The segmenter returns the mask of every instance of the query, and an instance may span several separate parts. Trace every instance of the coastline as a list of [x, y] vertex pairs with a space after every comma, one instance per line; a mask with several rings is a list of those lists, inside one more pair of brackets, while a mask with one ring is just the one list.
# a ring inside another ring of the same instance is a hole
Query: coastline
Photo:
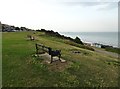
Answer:
[[[84, 42], [83, 40], [83, 43], [93, 46], [95, 45], [93, 44], [102, 45], [110, 46], [114, 48], [120, 48], [118, 46], [108, 45], [110, 44], [105, 44], [94, 42]], [[98, 48], [100, 48], [99, 46]]]
[[95, 43], [103, 45], [107, 45], [112, 46], [115, 48], [119, 48], [118, 43], [118, 32], [59, 32], [60, 34], [70, 37], [75, 38], [77, 35], [81, 40], [82, 42], [87, 43], [93, 45]]

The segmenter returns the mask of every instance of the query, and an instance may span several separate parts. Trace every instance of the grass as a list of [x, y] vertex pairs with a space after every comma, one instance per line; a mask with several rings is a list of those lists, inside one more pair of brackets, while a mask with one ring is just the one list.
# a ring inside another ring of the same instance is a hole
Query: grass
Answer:
[[[118, 85], [118, 70], [119, 64], [118, 59], [109, 57], [108, 55], [104, 55], [104, 56], [93, 51], [85, 49], [81, 47], [78, 47], [73, 45], [69, 45], [66, 40], [57, 38], [57, 37], [46, 36], [44, 33], [38, 32], [34, 35], [33, 32], [8, 32], [10, 33], [5, 32], [4, 34], [3, 32], [2, 44], [3, 48], [2, 53], [2, 77], [2, 81], [3, 87], [79, 87], [117, 87]], [[60, 65], [59, 63], [55, 65], [54, 63], [52, 64], [46, 64], [42, 62], [42, 58], [43, 60], [44, 58], [32, 56], [35, 54], [35, 43], [40, 43], [53, 48], [54, 49], [58, 49], [62, 50], [62, 58], [67, 61], [67, 62]], [[26, 40], [26, 36], [29, 34], [33, 35], [37, 38], [35, 39], [37, 40], [33, 41]], [[75, 50], [80, 51], [80, 54], [74, 54], [73, 51]], [[63, 67], [62, 66], [66, 65], [66, 67]], [[111, 63], [109, 65], [108, 61], [109, 62]], [[60, 68], [62, 67], [62, 70]]]
[[94, 49], [92, 47], [79, 44], [76, 43], [68, 40], [66, 40], [65, 43], [70, 45], [74, 46], [85, 49], [89, 50], [94, 51]]
[[114, 52], [120, 54], [120, 48], [112, 48], [106, 47], [105, 50], [107, 51]]

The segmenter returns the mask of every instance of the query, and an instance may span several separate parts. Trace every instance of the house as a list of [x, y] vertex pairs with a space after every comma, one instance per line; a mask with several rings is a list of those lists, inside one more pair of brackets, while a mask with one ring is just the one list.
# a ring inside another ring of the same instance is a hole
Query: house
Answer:
[[100, 48], [109, 48], [107, 47], [112, 48], [113, 48], [113, 46], [100, 44], [98, 43], [93, 43], [92, 46]]
[[92, 43], [92, 46], [96, 47], [101, 48], [102, 44], [96, 43]]

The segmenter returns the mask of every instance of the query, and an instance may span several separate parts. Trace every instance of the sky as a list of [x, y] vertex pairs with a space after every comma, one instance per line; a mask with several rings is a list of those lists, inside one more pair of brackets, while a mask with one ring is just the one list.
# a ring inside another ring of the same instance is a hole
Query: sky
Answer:
[[53, 30], [59, 32], [109, 32], [118, 31], [118, 0], [0, 0], [1, 5], [0, 6], [0, 11], [1, 11], [0, 15], [0, 19], [1, 23], [6, 24], [12, 25], [16, 26], [21, 27], [21, 26], [33, 29], [41, 29], [43, 28], [47, 30]]

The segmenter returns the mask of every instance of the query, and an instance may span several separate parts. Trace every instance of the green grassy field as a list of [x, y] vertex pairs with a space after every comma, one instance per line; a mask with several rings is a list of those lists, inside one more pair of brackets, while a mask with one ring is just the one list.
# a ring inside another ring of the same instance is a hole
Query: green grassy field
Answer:
[[[2, 34], [2, 44], [3, 48], [2, 53], [2, 81], [3, 87], [79, 87], [117, 87], [118, 85], [119, 76], [118, 71], [119, 64], [120, 64], [116, 58], [108, 56], [108, 55], [96, 53], [95, 51], [92, 51], [74, 46], [67, 44], [68, 40], [64, 40], [56, 37], [47, 36], [43, 33], [38, 32], [35, 34], [32, 33], [34, 32], [10, 32], [8, 33], [6, 32]], [[62, 58], [68, 62], [62, 63], [58, 62], [50, 64], [43, 63], [41, 60], [45, 58], [35, 57], [34, 55], [36, 51], [35, 48], [35, 43], [40, 43], [53, 48], [54, 49], [58, 49], [62, 50]], [[29, 34], [33, 35], [35, 36], [36, 40], [34, 41], [30, 41], [25, 37]], [[80, 51], [80, 54], [75, 54], [71, 51], [73, 51], [76, 50]]]
[[120, 48], [105, 48], [106, 51], [108, 51], [120, 54]]

